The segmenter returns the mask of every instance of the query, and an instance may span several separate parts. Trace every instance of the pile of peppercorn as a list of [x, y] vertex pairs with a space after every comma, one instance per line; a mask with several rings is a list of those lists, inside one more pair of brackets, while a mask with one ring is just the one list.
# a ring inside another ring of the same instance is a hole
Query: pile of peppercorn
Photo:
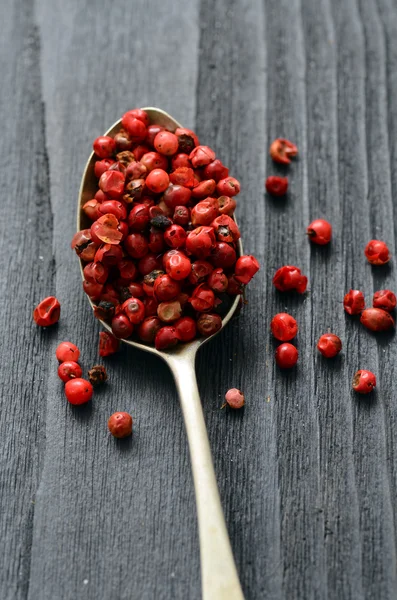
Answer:
[[122, 128], [114, 137], [102, 136], [95, 140], [93, 146], [96, 159], [94, 170], [98, 181], [98, 192], [81, 208], [92, 222], [91, 228], [77, 232], [72, 241], [72, 246], [84, 264], [84, 290], [93, 302], [95, 316], [111, 325], [113, 334], [119, 339], [134, 338], [146, 343], [153, 343], [159, 351], [193, 339], [198, 335], [208, 336], [218, 331], [236, 295], [242, 294], [244, 287], [260, 268], [254, 256], [237, 256], [237, 243], [241, 234], [232, 216], [236, 206], [234, 197], [240, 192], [240, 185], [209, 147], [200, 145], [197, 136], [190, 129], [178, 128], [172, 132], [157, 124], [150, 124], [147, 113], [139, 108], [124, 113], [121, 123]]

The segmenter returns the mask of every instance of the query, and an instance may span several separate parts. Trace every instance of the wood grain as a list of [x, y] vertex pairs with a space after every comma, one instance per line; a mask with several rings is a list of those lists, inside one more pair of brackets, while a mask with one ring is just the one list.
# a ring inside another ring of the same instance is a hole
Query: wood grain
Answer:
[[[0, 249], [0, 304], [4, 326], [1, 346], [0, 478], [1, 516], [0, 598], [39, 600], [199, 600], [200, 572], [194, 498], [187, 445], [174, 385], [164, 364], [129, 348], [106, 361], [110, 384], [96, 394], [92, 406], [76, 409], [65, 404], [53, 351], [65, 338], [80, 345], [84, 370], [97, 363], [98, 326], [83, 295], [77, 259], [68, 246], [75, 229], [75, 210], [80, 177], [93, 140], [130, 107], [149, 105], [163, 107], [213, 148], [242, 184], [237, 213], [246, 252], [257, 255], [263, 268], [249, 287], [245, 309], [197, 358], [198, 379], [228, 528], [246, 600], [396, 598], [397, 420], [395, 338], [371, 335], [343, 312], [342, 297], [350, 287], [364, 290], [368, 304], [376, 288], [397, 289], [394, 260], [386, 269], [370, 268], [362, 252], [370, 237], [384, 239], [396, 253], [397, 115], [394, 99], [397, 95], [397, 6], [390, 0], [164, 0], [97, 2], [73, 0], [5, 0], [0, 48], [0, 116], [2, 121], [0, 179], [2, 198]], [[298, 318], [298, 369], [286, 374], [275, 369], [269, 324], [273, 314], [286, 310]], [[310, 290], [301, 298], [276, 293], [270, 281], [275, 270], [285, 263], [297, 264], [309, 278]], [[31, 322], [31, 310], [40, 298], [55, 292], [62, 304], [62, 319], [54, 330], [40, 331]], [[278, 168], [268, 157], [268, 144], [279, 135], [298, 143], [300, 157], [287, 169]], [[132, 440], [117, 443], [107, 435], [106, 421], [113, 410], [131, 411], [136, 426]], [[304, 233], [308, 223], [319, 216], [331, 220], [335, 234], [330, 248], [311, 247]], [[351, 391], [351, 378], [358, 367], [372, 369], [378, 376], [378, 390], [372, 400], [359, 399]], [[315, 351], [315, 340], [329, 329], [342, 337], [343, 354], [328, 362]], [[285, 200], [273, 200], [263, 190], [266, 175], [288, 173], [291, 188]], [[239, 414], [220, 410], [225, 391], [233, 385], [244, 389], [248, 404]]]

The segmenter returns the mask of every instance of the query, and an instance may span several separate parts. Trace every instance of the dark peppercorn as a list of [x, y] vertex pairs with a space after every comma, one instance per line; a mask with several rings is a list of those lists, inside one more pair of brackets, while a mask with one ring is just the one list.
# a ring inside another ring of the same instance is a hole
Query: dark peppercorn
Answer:
[[108, 321], [112, 319], [115, 313], [115, 305], [110, 302], [103, 300], [96, 306], [94, 306], [94, 314], [97, 319]]
[[164, 230], [171, 226], [173, 221], [164, 215], [159, 215], [154, 217], [150, 220], [150, 224], [158, 229]]
[[161, 270], [154, 270], [149, 273], [150, 274], [145, 275], [143, 280], [146, 285], [152, 286], [157, 278], [160, 276], [165, 274], [165, 272]]
[[95, 366], [91, 368], [88, 372], [88, 377], [91, 384], [95, 386], [105, 382], [108, 378], [106, 370], [104, 366], [100, 365], [95, 365]]

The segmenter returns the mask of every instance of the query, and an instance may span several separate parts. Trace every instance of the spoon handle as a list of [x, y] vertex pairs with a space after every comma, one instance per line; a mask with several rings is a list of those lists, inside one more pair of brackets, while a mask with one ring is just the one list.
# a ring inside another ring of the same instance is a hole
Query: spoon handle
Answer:
[[203, 413], [197, 383], [195, 371], [195, 351], [186, 356], [168, 355], [168, 362], [173, 374], [179, 394], [189, 445], [194, 483], [197, 509], [200, 547], [201, 567], [202, 595], [203, 600], [244, 600], [232, 552], [221, 505]]

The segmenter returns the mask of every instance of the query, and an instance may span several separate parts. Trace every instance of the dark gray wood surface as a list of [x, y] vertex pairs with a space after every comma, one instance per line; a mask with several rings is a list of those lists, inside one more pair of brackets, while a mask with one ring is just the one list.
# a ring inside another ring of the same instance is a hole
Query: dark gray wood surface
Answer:
[[[68, 246], [75, 229], [75, 206], [82, 170], [93, 140], [130, 107], [149, 105], [161, 107], [199, 134], [201, 141], [212, 146], [242, 184], [237, 213], [246, 251], [257, 255], [263, 268], [248, 290], [248, 304], [239, 318], [202, 350], [197, 363], [198, 380], [228, 527], [246, 599], [397, 599], [396, 563], [397, 457], [396, 343], [393, 336], [372, 336], [343, 313], [342, 296], [351, 286], [364, 290], [368, 301], [376, 288], [396, 288], [395, 259], [390, 267], [374, 269], [364, 260], [363, 247], [372, 236], [386, 240], [395, 254], [397, 175], [397, 5], [391, 0], [164, 0], [96, 2], [83, 0], [4, 0], [1, 7], [0, 64], [1, 316], [0, 509], [0, 599], [5, 600], [199, 600], [200, 574], [193, 488], [186, 439], [173, 381], [164, 363], [130, 348], [105, 361], [110, 383], [95, 395], [92, 406], [75, 409], [65, 403], [53, 350], [65, 338], [80, 345], [84, 369], [97, 362], [98, 325], [82, 292], [77, 259]], [[283, 374], [274, 367], [269, 324], [273, 314], [285, 308], [299, 320], [299, 368]], [[300, 157], [289, 169], [290, 193], [284, 202], [264, 195], [264, 176], [281, 172], [268, 158], [268, 143], [276, 136], [287, 136], [299, 145]], [[310, 278], [310, 291], [303, 297], [281, 297], [270, 283], [275, 269], [286, 263], [298, 264]], [[33, 325], [30, 312], [39, 300], [53, 292], [63, 304], [59, 326], [42, 331]], [[136, 422], [132, 440], [118, 443], [107, 435], [106, 421], [114, 410], [130, 410]], [[310, 248], [304, 232], [308, 222], [326, 216], [335, 228], [331, 248]], [[351, 378], [357, 368], [369, 368], [378, 375], [378, 389], [372, 401], [351, 394]], [[342, 336], [344, 352], [336, 361], [326, 362], [314, 350], [318, 336], [329, 329]], [[247, 407], [238, 414], [220, 410], [225, 391], [235, 385], [246, 392]]]

